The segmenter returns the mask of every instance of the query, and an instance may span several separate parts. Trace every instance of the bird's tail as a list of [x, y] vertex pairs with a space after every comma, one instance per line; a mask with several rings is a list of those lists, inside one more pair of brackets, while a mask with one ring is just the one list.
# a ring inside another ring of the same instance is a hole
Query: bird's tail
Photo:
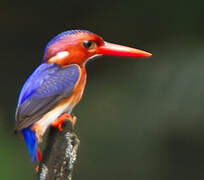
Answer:
[[21, 132], [23, 136], [28, 149], [29, 153], [31, 157], [32, 162], [36, 162], [37, 160], [39, 161], [41, 160], [41, 156], [40, 149], [39, 150], [37, 140], [36, 133], [29, 127], [27, 128], [25, 128], [21, 130]]

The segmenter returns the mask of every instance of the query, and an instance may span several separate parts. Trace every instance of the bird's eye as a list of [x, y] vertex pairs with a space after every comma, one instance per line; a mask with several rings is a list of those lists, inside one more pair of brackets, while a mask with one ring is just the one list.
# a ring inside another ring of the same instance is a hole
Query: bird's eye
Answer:
[[84, 42], [83, 40], [83, 46], [88, 49], [94, 47], [94, 42], [89, 40], [85, 40]]

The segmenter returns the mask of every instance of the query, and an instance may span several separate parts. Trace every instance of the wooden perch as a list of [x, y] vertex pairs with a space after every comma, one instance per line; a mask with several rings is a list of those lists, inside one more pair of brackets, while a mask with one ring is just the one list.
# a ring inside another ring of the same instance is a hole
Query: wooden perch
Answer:
[[38, 179], [39, 180], [71, 180], [72, 178], [72, 173], [75, 161], [76, 161], [77, 156], [77, 152], [79, 144], [79, 140], [77, 136], [74, 132], [71, 121], [65, 121], [63, 125], [63, 131], [60, 131], [56, 128], [51, 127], [48, 137], [48, 141], [44, 151], [43, 154], [42, 159], [39, 166]]

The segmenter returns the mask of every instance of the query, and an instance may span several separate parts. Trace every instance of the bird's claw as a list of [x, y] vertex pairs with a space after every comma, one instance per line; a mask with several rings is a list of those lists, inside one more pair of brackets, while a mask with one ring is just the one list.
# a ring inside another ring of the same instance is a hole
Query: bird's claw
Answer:
[[57, 127], [59, 131], [62, 131], [63, 130], [62, 127], [63, 122], [67, 119], [69, 119], [71, 121], [73, 129], [76, 122], [76, 118], [77, 120], [76, 116], [73, 116], [73, 118], [70, 114], [66, 113], [65, 113], [63, 114], [55, 120], [52, 124], [53, 127]]
[[39, 171], [39, 165], [37, 165], [35, 169], [36, 173], [40, 172]]

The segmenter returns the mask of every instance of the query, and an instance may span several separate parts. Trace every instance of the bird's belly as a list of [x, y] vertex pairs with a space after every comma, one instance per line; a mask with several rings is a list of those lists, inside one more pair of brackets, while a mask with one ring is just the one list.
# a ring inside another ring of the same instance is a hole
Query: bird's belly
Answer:
[[84, 89], [86, 81], [86, 74], [84, 69], [81, 74], [81, 77], [79, 81], [76, 86], [71, 95], [64, 99], [56, 106], [50, 111], [45, 114], [41, 119], [34, 124], [32, 128], [36, 133], [37, 137], [42, 137], [48, 127], [61, 115], [66, 112], [67, 113], [71, 113], [71, 112], [74, 107], [80, 100], [82, 96]]
[[33, 128], [36, 132], [38, 137], [42, 137], [48, 127], [61, 115], [66, 112], [69, 113], [71, 113], [73, 106], [69, 103], [71, 102], [67, 102], [63, 104], [61, 104], [57, 106], [53, 109], [47, 113], [38, 121], [33, 125]]

